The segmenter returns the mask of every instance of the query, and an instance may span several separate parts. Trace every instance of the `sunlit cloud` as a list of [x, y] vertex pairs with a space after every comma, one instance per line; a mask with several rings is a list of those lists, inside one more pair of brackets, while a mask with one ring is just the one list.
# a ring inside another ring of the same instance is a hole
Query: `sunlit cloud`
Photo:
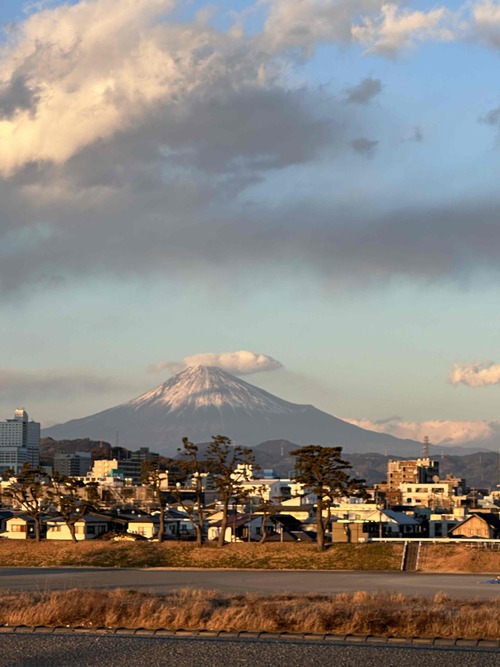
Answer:
[[148, 367], [148, 372], [153, 373], [158, 373], [165, 370], [174, 373], [178, 372], [189, 366], [217, 366], [231, 373], [239, 375], [243, 375], [277, 370], [283, 367], [281, 363], [268, 355], [252, 352], [245, 350], [223, 353], [201, 353], [185, 357], [182, 363], [178, 362], [159, 362]]
[[475, 388], [484, 386], [500, 384], [500, 364], [490, 363], [470, 363], [468, 364], [455, 364], [449, 376], [450, 382], [455, 385], [462, 384]]

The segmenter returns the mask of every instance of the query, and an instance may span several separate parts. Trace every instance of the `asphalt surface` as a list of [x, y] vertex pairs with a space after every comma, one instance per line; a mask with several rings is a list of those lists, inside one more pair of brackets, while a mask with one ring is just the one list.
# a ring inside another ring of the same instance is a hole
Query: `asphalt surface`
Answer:
[[462, 598], [500, 598], [500, 584], [485, 582], [494, 580], [496, 574], [427, 574], [411, 572], [359, 572], [303, 571], [227, 570], [204, 570], [73, 568], [0, 568], [0, 590], [60, 590], [83, 587], [97, 589], [127, 588], [158, 593], [164, 593], [182, 587], [216, 590], [223, 593], [253, 592], [267, 594], [283, 592], [298, 593], [333, 593], [363, 591], [374, 592], [397, 592], [409, 595], [418, 594], [431, 597], [438, 592], [445, 592], [449, 597]]
[[447, 648], [396, 647], [387, 645], [367, 646], [334, 644], [323, 642], [258, 640], [168, 639], [159, 638], [80, 636], [49, 636], [3, 635], [1, 639], [0, 667], [69, 667], [73, 665], [80, 667], [136, 667], [140, 665], [156, 667], [275, 667], [280, 664], [289, 667], [324, 667], [329, 664], [338, 667], [414, 667], [498, 667], [500, 660], [500, 650]]

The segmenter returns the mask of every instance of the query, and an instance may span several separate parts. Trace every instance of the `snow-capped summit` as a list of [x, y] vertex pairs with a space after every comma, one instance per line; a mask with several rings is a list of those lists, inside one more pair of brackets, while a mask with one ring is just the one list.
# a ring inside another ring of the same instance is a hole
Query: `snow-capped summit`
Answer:
[[188, 367], [164, 383], [127, 403], [137, 410], [147, 406], [160, 405], [169, 413], [180, 412], [184, 410], [214, 407], [218, 408], [229, 407], [233, 409], [241, 409], [249, 413], [256, 412], [268, 412], [278, 414], [285, 414], [293, 411], [297, 406], [276, 397], [271, 394], [248, 383], [215, 366], [203, 366], [199, 365]]
[[421, 453], [421, 444], [366, 430], [346, 422], [308, 405], [290, 403], [236, 377], [218, 367], [208, 366], [194, 366], [187, 368], [155, 388], [128, 402], [82, 419], [78, 419], [46, 429], [44, 435], [59, 439], [88, 438], [114, 442], [118, 431], [120, 445], [131, 448], [146, 446], [167, 455], [175, 454], [184, 435], [194, 442], [208, 442], [213, 435], [223, 434], [242, 445], [253, 446], [265, 441], [283, 439], [299, 444], [341, 445], [348, 452], [376, 452], [415, 456]]

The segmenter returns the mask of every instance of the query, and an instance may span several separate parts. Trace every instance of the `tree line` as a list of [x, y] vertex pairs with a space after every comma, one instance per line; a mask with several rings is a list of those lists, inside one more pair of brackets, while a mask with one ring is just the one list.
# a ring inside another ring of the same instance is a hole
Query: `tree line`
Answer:
[[[168, 473], [169, 491], [186, 513], [195, 530], [197, 546], [203, 545], [206, 510], [204, 499], [203, 474], [208, 473], [220, 503], [222, 515], [218, 540], [218, 547], [224, 546], [231, 502], [243, 502], [252, 494], [260, 495], [261, 501], [254, 511], [262, 514], [262, 541], [266, 539], [265, 522], [277, 509], [274, 502], [264, 497], [264, 487], [253, 489], [247, 484], [256, 468], [255, 459], [251, 449], [235, 445], [225, 435], [214, 436], [202, 457], [198, 446], [183, 437], [174, 474]], [[55, 474], [51, 478], [40, 469], [26, 465], [16, 474], [12, 471], [5, 471], [4, 478], [11, 481], [2, 493], [22, 507], [25, 514], [34, 520], [36, 541], [40, 541], [42, 516], [50, 512], [56, 512], [69, 528], [72, 539], [76, 542], [75, 523], [87, 512], [98, 508], [99, 501], [97, 483], [85, 484], [81, 481]], [[316, 495], [316, 542], [320, 550], [325, 549], [325, 537], [330, 518], [330, 508], [335, 499], [347, 496], [365, 496], [363, 481], [350, 476], [351, 464], [342, 457], [342, 447], [328, 447], [317, 445], [307, 445], [292, 451], [295, 460], [294, 481], [301, 485], [304, 493]], [[164, 483], [168, 472], [160, 463], [148, 461], [143, 464], [141, 482], [150, 489], [151, 494], [159, 509], [158, 541], [163, 541], [166, 516], [164, 497]], [[183, 493], [187, 480], [190, 481], [191, 500], [187, 502]]]

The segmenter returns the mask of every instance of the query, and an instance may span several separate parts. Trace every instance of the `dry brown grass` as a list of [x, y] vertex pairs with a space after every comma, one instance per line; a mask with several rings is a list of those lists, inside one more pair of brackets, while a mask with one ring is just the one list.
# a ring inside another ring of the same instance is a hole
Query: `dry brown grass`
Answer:
[[421, 550], [421, 554], [419, 564], [419, 569], [424, 572], [438, 572], [475, 573], [488, 572], [493, 573], [500, 572], [500, 551], [487, 549], [476, 546], [456, 544], [424, 544]]
[[[250, 544], [242, 543], [226, 545], [222, 551], [210, 543], [198, 549], [194, 544], [171, 542], [160, 544], [141, 542], [87, 542], [75, 544], [71, 542], [49, 542], [19, 541], [4, 539], [0, 541], [0, 567], [59, 567], [63, 566], [108, 567], [180, 567], [256, 569], [357, 570], [399, 570], [403, 551], [403, 543], [336, 544], [320, 554], [313, 544], [287, 543]], [[422, 547], [419, 569], [424, 572], [497, 573], [500, 569], [500, 552], [468, 547], [460, 544], [426, 544]]]
[[0, 541], [0, 567], [94, 566], [99, 567], [175, 567], [281, 569], [399, 570], [403, 548], [401, 544], [338, 544], [320, 554], [313, 544], [292, 544], [284, 543], [254, 544], [240, 543], [227, 545], [222, 550], [209, 543], [198, 549], [193, 543], [166, 542], [162, 544], [142, 542], [105, 542], [99, 541], [74, 544], [70, 542], [49, 542], [17, 541], [5, 539]]
[[326, 596], [318, 595], [287, 595], [265, 596], [253, 594], [237, 595], [223, 595], [216, 592], [184, 589], [160, 596], [125, 590], [97, 591], [76, 589], [68, 591], [54, 592], [0, 593], [0, 624], [16, 625], [133, 627], [179, 629], [202, 629], [244, 631], [346, 633], [376, 634], [385, 636], [458, 637], [500, 639], [500, 606], [496, 601], [472, 600], [452, 600], [442, 593], [438, 594], [431, 600], [417, 596], [407, 597], [397, 594], [371, 594], [364, 592]]

